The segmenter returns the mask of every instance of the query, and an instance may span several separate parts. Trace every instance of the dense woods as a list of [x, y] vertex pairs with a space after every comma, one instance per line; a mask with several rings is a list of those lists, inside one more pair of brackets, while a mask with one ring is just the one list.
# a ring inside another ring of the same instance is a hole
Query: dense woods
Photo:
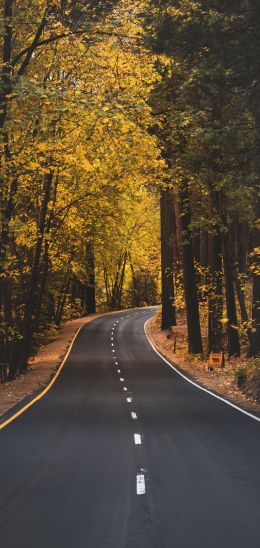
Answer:
[[[14, 378], [26, 369], [28, 359], [45, 332], [67, 319], [91, 312], [158, 303], [162, 299], [162, 329], [176, 325], [177, 311], [186, 309], [189, 351], [195, 354], [226, 349], [229, 356], [239, 355], [242, 343], [251, 357], [258, 355], [260, 338], [259, 235], [258, 186], [260, 166], [260, 4], [255, 0], [235, 2], [172, 0], [117, 1], [1, 0], [0, 142], [1, 216], [0, 263], [0, 372], [2, 381]], [[207, 323], [207, 337], [202, 337], [201, 322]]]
[[[162, 265], [166, 263], [165, 254], [171, 259], [171, 247], [175, 250], [173, 262], [177, 278], [181, 267], [187, 318], [189, 348], [191, 352], [200, 353], [202, 349], [199, 315], [207, 308], [208, 334], [204, 351], [219, 351], [227, 348], [229, 356], [240, 354], [241, 338], [247, 337], [249, 355], [256, 355], [259, 351], [259, 243], [257, 233], [259, 214], [257, 209], [259, 172], [259, 79], [260, 7], [258, 2], [231, 2], [150, 1], [145, 18], [149, 30], [146, 39], [152, 51], [158, 55], [157, 69], [161, 77], [151, 95], [155, 127], [167, 165], [167, 181], [175, 207], [174, 235], [167, 216], [173, 217], [170, 209], [160, 208], [165, 229], [161, 236], [165, 239]], [[168, 328], [175, 323], [168, 314], [173, 302], [163, 300], [162, 328]], [[169, 270], [162, 268], [162, 278], [169, 278]]]

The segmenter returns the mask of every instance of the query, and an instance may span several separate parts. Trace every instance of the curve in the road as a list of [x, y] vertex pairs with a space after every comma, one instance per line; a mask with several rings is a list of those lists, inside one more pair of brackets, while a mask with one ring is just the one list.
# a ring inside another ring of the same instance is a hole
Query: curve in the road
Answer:
[[228, 400], [203, 387], [185, 375], [176, 367], [163, 356], [156, 348], [152, 342], [148, 334], [147, 329], [147, 325], [150, 320], [148, 319], [144, 325], [144, 330], [147, 338], [152, 348], [157, 355], [174, 371], [184, 379], [191, 384], [197, 388], [203, 391], [226, 404], [232, 407], [238, 411], [259, 422], [260, 422], [260, 417], [257, 416], [234, 404]]
[[170, 370], [150, 346], [144, 331], [144, 322], [153, 315], [151, 309], [98, 318], [81, 329], [63, 366], [62, 372], [47, 392], [1, 432], [0, 502], [1, 545], [5, 548], [59, 548], [198, 548], [260, 548], [259, 510], [260, 506], [260, 443], [258, 422], [219, 400], [181, 376], [178, 371]]
[[55, 373], [45, 388], [41, 391], [27, 403], [21, 407], [18, 411], [15, 412], [0, 424], [0, 431], [7, 426], [13, 421], [26, 411], [44, 396], [46, 395], [56, 381], [62, 370], [65, 364], [73, 346], [76, 339], [79, 333], [84, 326], [81, 326], [76, 332], [72, 339], [68, 349], [60, 365]]

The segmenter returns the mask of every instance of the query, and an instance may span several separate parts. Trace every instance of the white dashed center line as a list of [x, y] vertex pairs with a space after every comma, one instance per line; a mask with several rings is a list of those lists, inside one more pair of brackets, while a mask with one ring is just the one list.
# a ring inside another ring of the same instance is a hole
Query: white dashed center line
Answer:
[[134, 441], [136, 445], [140, 445], [139, 444], [141, 445], [141, 435], [136, 433], [134, 435]]
[[[145, 477], [142, 473], [136, 475], [136, 491], [137, 495], [144, 495], [146, 492]], [[114, 331], [116, 326], [119, 322], [118, 319], [112, 328], [111, 333], [111, 342], [112, 352], [115, 353], [115, 349], [113, 347], [115, 346], [114, 342]], [[134, 441], [135, 445], [141, 445], [142, 443], [141, 435], [138, 433], [134, 433]], [[131, 417], [134, 421], [138, 419], [137, 412], [131, 411]], [[130, 396], [126, 398], [127, 403], [132, 403], [133, 398]], [[128, 388], [125, 386], [123, 386], [123, 391], [127, 392]], [[117, 368], [117, 374], [121, 374], [121, 369]], [[124, 383], [124, 378], [120, 376], [120, 382]], [[115, 365], [119, 366], [118, 361], [115, 361]], [[113, 355], [114, 360], [117, 360], [117, 357]], [[125, 317], [130, 318], [130, 314]], [[123, 315], [120, 319], [124, 319]]]
[[145, 485], [145, 478], [143, 474], [138, 474], [136, 477], [136, 489], [137, 495], [141, 495], [145, 494], [146, 490]]

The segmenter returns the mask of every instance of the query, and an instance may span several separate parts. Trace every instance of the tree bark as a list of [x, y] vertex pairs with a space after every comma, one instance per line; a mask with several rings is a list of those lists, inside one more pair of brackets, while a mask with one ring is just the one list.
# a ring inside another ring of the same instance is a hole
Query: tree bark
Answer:
[[174, 301], [175, 292], [174, 288], [173, 267], [174, 262], [173, 249], [174, 227], [173, 225], [174, 221], [173, 194], [171, 189], [161, 190], [160, 203], [161, 227], [161, 266], [162, 288], [162, 316], [161, 329], [165, 330], [176, 324], [176, 317]]
[[39, 275], [39, 267], [45, 231], [48, 206], [50, 200], [51, 188], [53, 173], [50, 172], [44, 176], [44, 191], [38, 229], [38, 235], [36, 243], [32, 268], [30, 279], [29, 291], [26, 298], [25, 310], [23, 322], [23, 345], [24, 349], [23, 356], [20, 363], [19, 371], [22, 372], [27, 368], [27, 360], [31, 350], [32, 339], [34, 334], [33, 331], [33, 323], [35, 309], [37, 301], [37, 291]]
[[[208, 352], [219, 352], [223, 350], [223, 329], [221, 321], [223, 313], [222, 280], [222, 237], [219, 224], [219, 220], [217, 220], [215, 224], [215, 232], [209, 235], [209, 284], [208, 307]], [[220, 205], [218, 192], [211, 188], [209, 198], [209, 205], [212, 217], [219, 217]]]
[[224, 232], [222, 237], [223, 241], [223, 259], [224, 265], [225, 287], [226, 300], [227, 316], [228, 320], [227, 324], [228, 344], [228, 356], [240, 356], [240, 346], [238, 330], [238, 326], [236, 306], [233, 274], [231, 254], [230, 250], [229, 233], [225, 218], [224, 222], [224, 226], [226, 226], [226, 231]]
[[182, 237], [183, 270], [184, 289], [187, 317], [188, 339], [188, 348], [190, 353], [197, 354], [203, 351], [200, 323], [198, 299], [196, 281], [196, 274], [195, 270], [191, 231], [190, 227], [191, 221], [191, 212], [189, 190], [187, 181], [185, 179], [180, 186], [180, 209], [181, 215]]
[[95, 262], [94, 245], [94, 241], [89, 241], [86, 247], [86, 257], [88, 282], [86, 283], [85, 294], [85, 309], [87, 314], [91, 314], [96, 313], [96, 301], [95, 278]]
[[[253, 275], [252, 273], [253, 280], [252, 303], [252, 320], [254, 331], [253, 335], [252, 348], [252, 355], [257, 357], [260, 353], [260, 278], [259, 274], [260, 268], [259, 252], [260, 242], [260, 235], [258, 227], [256, 226], [254, 231], [253, 238], [253, 244], [255, 252], [253, 259]], [[259, 205], [256, 212], [256, 218], [259, 218]]]

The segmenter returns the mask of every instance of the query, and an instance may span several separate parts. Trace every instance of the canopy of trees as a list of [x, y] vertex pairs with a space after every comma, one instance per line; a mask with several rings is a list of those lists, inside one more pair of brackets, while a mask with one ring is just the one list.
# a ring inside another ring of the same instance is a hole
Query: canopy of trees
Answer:
[[167, 328], [175, 323], [173, 273], [178, 281], [180, 269], [186, 306], [189, 346], [190, 352], [199, 353], [203, 350], [200, 326], [200, 315], [207, 309], [208, 325], [207, 350], [219, 351], [223, 349], [226, 335], [228, 355], [240, 355], [240, 335], [248, 337], [249, 353], [254, 355], [259, 352], [259, 234], [257, 225], [259, 221], [258, 197], [259, 181], [259, 145], [260, 79], [259, 64], [260, 42], [260, 6], [258, 1], [235, 2], [205, 1], [193, 2], [185, 0], [160, 2], [151, 0], [145, 11], [146, 44], [158, 58], [156, 66], [161, 78], [155, 85], [150, 97], [154, 118], [154, 131], [159, 137], [163, 156], [167, 164], [167, 190], [162, 190], [161, 206], [162, 222], [162, 266], [164, 295], [163, 304], [162, 327]]
[[[186, 308], [190, 351], [219, 350], [227, 343], [229, 355], [240, 354], [240, 337], [247, 337], [250, 354], [259, 353], [259, 239], [257, 228], [257, 185], [259, 178], [260, 118], [260, 8], [257, 2], [166, 0], [122, 1], [4, 0], [1, 6], [0, 67], [0, 305], [0, 371], [2, 380], [14, 378], [26, 369], [28, 357], [33, 351], [38, 335], [51, 325], [60, 325], [63, 319], [95, 311], [97, 307], [111, 310], [125, 306], [138, 306], [158, 303], [158, 284], [162, 278], [162, 328], [168, 328], [176, 322], [176, 308]], [[200, 325], [201, 313], [208, 318], [208, 341], [202, 341]]]

